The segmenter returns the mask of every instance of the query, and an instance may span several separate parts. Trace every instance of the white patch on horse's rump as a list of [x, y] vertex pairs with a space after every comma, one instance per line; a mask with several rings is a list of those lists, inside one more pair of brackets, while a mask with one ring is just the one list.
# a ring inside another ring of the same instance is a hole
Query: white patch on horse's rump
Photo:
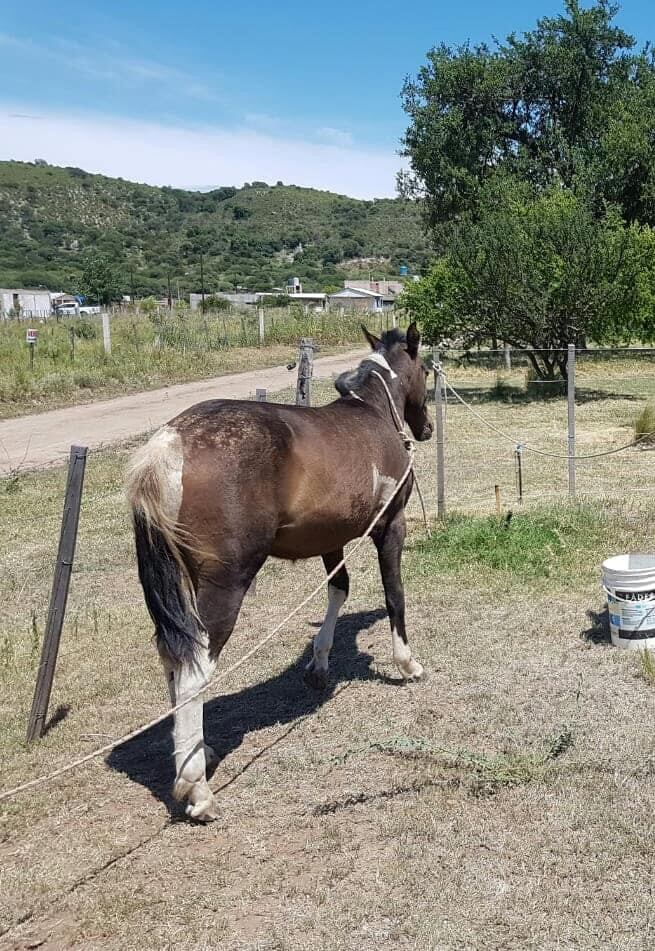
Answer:
[[382, 475], [373, 463], [373, 497], [377, 505], [383, 505], [391, 498], [397, 486], [397, 481], [393, 477]]
[[[128, 485], [141, 486], [141, 478], [154, 473], [161, 492], [160, 502], [163, 510], [170, 519], [177, 519], [182, 501], [183, 448], [181, 436], [173, 426], [165, 423], [132, 457], [129, 464], [127, 481]], [[138, 500], [130, 499], [133, 504], [136, 500], [142, 507], [145, 500], [140, 496]]]

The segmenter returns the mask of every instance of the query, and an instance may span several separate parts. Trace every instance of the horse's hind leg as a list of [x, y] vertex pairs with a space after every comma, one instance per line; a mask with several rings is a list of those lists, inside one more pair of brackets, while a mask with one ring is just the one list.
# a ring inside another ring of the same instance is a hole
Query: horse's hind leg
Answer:
[[[176, 776], [173, 792], [174, 797], [179, 800], [187, 799], [186, 814], [193, 818], [205, 821], [217, 818], [213, 795], [206, 779], [207, 758], [203, 735], [203, 708], [205, 697], [202, 693], [175, 712], [173, 733]], [[201, 631], [192, 662], [172, 665], [169, 660], [164, 660], [164, 667], [168, 682], [172, 705], [184, 702], [210, 681], [215, 671], [215, 660], [210, 657], [206, 632]]]
[[[197, 592], [198, 612], [204, 629], [200, 636], [202, 640], [195, 654], [194, 663], [168, 667], [172, 703], [179, 703], [194, 694], [213, 677], [219, 653], [231, 634], [237, 619], [243, 598], [252, 579], [248, 578], [237, 582], [219, 577], [202, 581]], [[186, 814], [197, 820], [208, 821], [218, 817], [217, 807], [206, 777], [207, 760], [215, 757], [213, 750], [204, 743], [203, 724], [204, 694], [191, 701], [175, 713], [174, 734], [176, 777], [173, 793], [177, 800], [187, 799]]]
[[403, 509], [380, 531], [372, 535], [377, 548], [380, 568], [385, 594], [386, 605], [391, 627], [394, 662], [404, 678], [419, 680], [424, 674], [423, 666], [413, 658], [408, 642], [405, 626], [405, 603], [404, 590], [401, 573], [401, 556], [406, 533], [406, 524]]
[[[338, 614], [348, 595], [349, 589], [349, 578], [346, 568], [344, 565], [330, 581], [328, 587], [328, 609], [322, 625], [314, 640], [313, 647], [313, 656], [306, 668], [305, 678], [308, 684], [315, 689], [323, 689], [327, 686], [329, 655], [333, 644], [334, 634]], [[328, 574], [336, 567], [343, 558], [343, 548], [337, 551], [323, 556], [323, 561]]]

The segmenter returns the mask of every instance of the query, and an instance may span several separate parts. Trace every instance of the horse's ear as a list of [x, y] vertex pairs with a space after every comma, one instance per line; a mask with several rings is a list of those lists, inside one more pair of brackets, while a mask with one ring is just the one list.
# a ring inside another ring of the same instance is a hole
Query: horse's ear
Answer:
[[364, 324], [361, 324], [361, 328], [363, 332], [373, 351], [377, 350], [381, 344], [381, 340], [376, 336], [370, 332], [368, 330]]
[[417, 358], [420, 342], [420, 334], [414, 321], [409, 325], [406, 336], [407, 351], [412, 359]]

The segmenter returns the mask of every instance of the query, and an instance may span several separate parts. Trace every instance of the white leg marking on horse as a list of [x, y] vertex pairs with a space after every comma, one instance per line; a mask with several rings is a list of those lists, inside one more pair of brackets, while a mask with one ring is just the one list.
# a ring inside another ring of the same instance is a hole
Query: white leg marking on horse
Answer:
[[407, 679], [419, 679], [423, 676], [424, 670], [421, 664], [413, 659], [409, 645], [403, 640], [394, 627], [392, 630], [392, 636], [393, 656], [394, 662], [400, 671], [403, 677]]
[[[203, 735], [203, 716], [204, 696], [200, 695], [174, 714], [174, 735], [176, 778], [173, 793], [176, 799], [188, 798], [187, 814], [193, 818], [204, 820], [218, 818], [213, 795], [206, 779], [207, 757], [212, 761], [215, 757], [214, 751], [205, 745]], [[173, 682], [171, 686], [171, 699], [176, 703], [180, 703], [210, 681], [215, 669], [215, 662], [209, 659], [207, 647], [204, 643], [197, 651], [194, 662], [173, 668]]]
[[397, 485], [397, 481], [393, 477], [382, 475], [374, 464], [373, 467], [373, 497], [377, 505], [381, 506], [385, 504], [393, 494]]
[[314, 640], [313, 649], [313, 659], [307, 667], [312, 670], [327, 673], [329, 656], [333, 643], [335, 627], [339, 612], [346, 599], [346, 593], [341, 589], [329, 583], [328, 588], [328, 607], [324, 621]]

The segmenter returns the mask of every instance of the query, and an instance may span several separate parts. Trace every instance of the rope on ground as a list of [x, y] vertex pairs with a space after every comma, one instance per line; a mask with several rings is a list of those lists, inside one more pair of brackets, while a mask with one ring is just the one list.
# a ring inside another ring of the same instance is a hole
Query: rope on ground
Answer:
[[523, 450], [544, 456], [567, 460], [572, 459], [576, 461], [588, 460], [615, 454], [637, 446], [645, 439], [655, 434], [655, 432], [642, 434], [636, 439], [626, 444], [616, 448], [590, 454], [572, 455], [547, 451], [533, 447], [523, 441], [516, 438], [500, 429], [478, 412], [466, 401], [459, 394], [444, 376], [445, 385], [465, 408], [491, 430], [515, 446], [520, 446]]
[[359, 538], [351, 549], [327, 576], [278, 624], [261, 640], [248, 651], [236, 662], [209, 681], [192, 695], [143, 725], [103, 746], [57, 769], [7, 790], [0, 792], [0, 802], [5, 801], [27, 790], [47, 783], [85, 764], [110, 752], [118, 746], [128, 742], [161, 723], [173, 714], [195, 700], [234, 672], [277, 635], [287, 622], [297, 615], [344, 566], [364, 543], [387, 510], [406, 481], [414, 467], [413, 448], [411, 448], [407, 465], [393, 492], [370, 523], [365, 533]]

